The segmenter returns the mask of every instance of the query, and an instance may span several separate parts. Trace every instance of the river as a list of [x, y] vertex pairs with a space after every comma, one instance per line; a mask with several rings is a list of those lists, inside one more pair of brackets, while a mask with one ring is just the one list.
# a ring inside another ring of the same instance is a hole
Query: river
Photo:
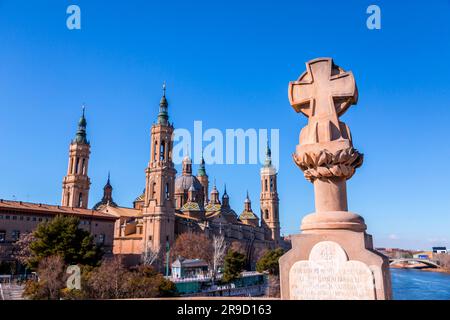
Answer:
[[450, 300], [450, 274], [409, 269], [391, 269], [392, 284], [393, 290], [393, 295], [395, 300]]

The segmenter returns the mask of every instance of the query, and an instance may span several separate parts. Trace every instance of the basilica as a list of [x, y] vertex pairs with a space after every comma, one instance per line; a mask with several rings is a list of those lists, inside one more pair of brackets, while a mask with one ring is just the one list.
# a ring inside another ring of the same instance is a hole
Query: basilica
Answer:
[[[92, 208], [88, 208], [90, 181], [88, 174], [90, 147], [86, 132], [87, 122], [83, 111], [76, 134], [69, 147], [69, 157], [67, 173], [63, 180], [61, 206], [47, 206], [46, 216], [53, 213], [77, 214], [84, 217], [94, 217], [86, 225], [92, 228], [91, 223], [98, 227], [100, 220], [105, 221], [101, 234], [97, 235], [103, 242], [111, 247], [111, 253], [123, 255], [129, 264], [139, 263], [146, 251], [165, 252], [174, 244], [178, 235], [187, 232], [197, 232], [204, 233], [211, 238], [215, 235], [223, 235], [227, 243], [237, 250], [245, 253], [250, 264], [254, 266], [257, 259], [268, 249], [284, 246], [284, 240], [280, 238], [279, 201], [277, 190], [277, 173], [272, 163], [269, 145], [267, 146], [265, 163], [260, 171], [261, 182], [260, 205], [260, 215], [254, 213], [248, 193], [241, 210], [234, 210], [230, 205], [230, 199], [225, 186], [221, 196], [214, 182], [211, 188], [203, 156], [195, 174], [191, 159], [187, 155], [182, 162], [182, 172], [178, 176], [172, 160], [173, 143], [172, 138], [174, 128], [169, 119], [168, 104], [164, 87], [156, 122], [151, 126], [150, 157], [145, 173], [145, 191], [135, 199], [132, 207], [122, 207], [113, 200], [113, 188], [108, 175], [102, 199]], [[9, 212], [21, 212], [28, 206], [33, 209], [34, 214], [39, 214], [42, 207], [35, 204], [3, 202]], [[115, 221], [107, 225], [108, 221]]]

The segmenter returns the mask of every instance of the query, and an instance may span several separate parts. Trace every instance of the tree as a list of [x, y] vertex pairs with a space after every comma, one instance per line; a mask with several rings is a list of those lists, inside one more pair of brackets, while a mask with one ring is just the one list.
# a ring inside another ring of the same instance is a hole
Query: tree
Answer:
[[201, 259], [208, 263], [212, 268], [213, 262], [213, 247], [209, 238], [204, 234], [197, 233], [191, 232], [187, 232], [189, 233], [184, 233], [177, 237], [174, 245], [171, 250], [171, 257], [173, 261], [179, 256], [188, 259]]
[[158, 249], [154, 249], [149, 245], [143, 253], [141, 258], [143, 266], [150, 266], [154, 265], [154, 264], [158, 258], [160, 258], [161, 253], [161, 249], [159, 245], [157, 248]]
[[66, 277], [64, 260], [59, 256], [49, 256], [40, 260], [38, 267], [38, 271], [39, 281], [31, 280], [26, 283], [23, 295], [34, 300], [40, 299], [56, 300], [61, 297], [62, 290], [65, 286], [65, 279]]
[[85, 277], [83, 289], [83, 296], [87, 298], [100, 299], [114, 299], [137, 298], [149, 298], [165, 296], [176, 296], [176, 288], [175, 284], [165, 278], [152, 267], [142, 265], [133, 270], [128, 270], [123, 266], [121, 257], [117, 256], [111, 259], [105, 259], [100, 266], [87, 273]]
[[84, 290], [86, 290], [86, 295], [95, 299], [115, 299], [126, 298], [129, 289], [126, 282], [130, 280], [131, 276], [128, 270], [123, 265], [121, 256], [115, 256], [114, 258], [106, 259], [102, 262], [100, 266], [85, 275], [85, 285]]
[[259, 272], [267, 272], [271, 275], [279, 275], [279, 258], [284, 254], [284, 250], [282, 248], [278, 248], [276, 249], [267, 251], [256, 264], [256, 270]]
[[268, 272], [268, 283], [266, 295], [270, 297], [280, 297], [279, 267], [279, 259], [284, 253], [284, 251], [281, 247], [276, 249], [267, 251], [258, 261], [256, 265], [257, 272]]
[[27, 232], [29, 233], [24, 233], [20, 235], [19, 240], [16, 241], [13, 245], [13, 255], [15, 259], [21, 263], [21, 264], [26, 266], [29, 265], [31, 259], [33, 254], [30, 248], [31, 243], [35, 241], [36, 239], [32, 232]]
[[244, 254], [231, 250], [229, 250], [225, 258], [224, 263], [224, 274], [222, 280], [225, 282], [230, 282], [240, 277], [240, 273], [244, 270], [244, 267], [246, 262], [246, 258]]
[[62, 257], [66, 264], [76, 264], [97, 265], [101, 259], [102, 253], [101, 249], [94, 244], [92, 235], [87, 231], [79, 228], [79, 219], [72, 216], [65, 216], [59, 215], [50, 221], [39, 224], [33, 234], [35, 241], [31, 242], [29, 246], [32, 255], [28, 263], [30, 267], [35, 267], [43, 258], [55, 255]]
[[213, 238], [213, 268], [212, 273], [213, 271], [213, 276], [214, 278], [217, 271], [218, 266], [220, 266], [223, 262], [225, 255], [227, 245], [226, 244], [225, 239], [223, 235], [219, 235], [219, 236], [214, 235]]

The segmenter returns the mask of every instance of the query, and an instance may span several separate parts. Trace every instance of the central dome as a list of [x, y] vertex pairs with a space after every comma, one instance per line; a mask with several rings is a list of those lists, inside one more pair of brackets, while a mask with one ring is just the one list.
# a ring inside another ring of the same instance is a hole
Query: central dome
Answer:
[[175, 192], [177, 193], [181, 192], [188, 191], [192, 185], [195, 191], [200, 191], [202, 190], [202, 186], [198, 179], [195, 176], [191, 175], [184, 175], [177, 177], [175, 180]]

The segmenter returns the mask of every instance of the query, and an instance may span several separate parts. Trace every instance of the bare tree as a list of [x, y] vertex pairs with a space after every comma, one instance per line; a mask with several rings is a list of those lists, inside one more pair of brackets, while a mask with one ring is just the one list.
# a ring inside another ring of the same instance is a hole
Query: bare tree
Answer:
[[188, 232], [180, 235], [176, 239], [175, 243], [170, 251], [172, 261], [176, 259], [180, 256], [187, 259], [201, 259], [207, 262], [212, 267], [213, 247], [212, 249], [211, 239], [203, 233]]
[[33, 299], [47, 299], [56, 300], [61, 297], [61, 291], [65, 285], [65, 279], [66, 277], [64, 260], [59, 256], [50, 256], [42, 259], [39, 263], [37, 271], [38, 271], [39, 280], [35, 281], [31, 280], [27, 282], [24, 292], [24, 296]]
[[160, 256], [161, 252], [161, 247], [159, 246], [156, 248], [152, 248], [149, 244], [144, 252], [143, 251], [142, 257], [142, 261], [143, 265], [148, 266], [152, 266], [155, 262]]
[[112, 258], [105, 259], [100, 266], [88, 274], [86, 283], [89, 289], [88, 295], [95, 299], [118, 299], [127, 297], [127, 293], [128, 289], [126, 284], [130, 277], [130, 272], [124, 267], [121, 256], [117, 255]]
[[214, 235], [213, 238], [213, 271], [212, 269], [213, 278], [215, 278], [217, 270], [217, 269], [223, 262], [226, 252], [227, 245], [225, 241], [225, 239], [223, 235]]

